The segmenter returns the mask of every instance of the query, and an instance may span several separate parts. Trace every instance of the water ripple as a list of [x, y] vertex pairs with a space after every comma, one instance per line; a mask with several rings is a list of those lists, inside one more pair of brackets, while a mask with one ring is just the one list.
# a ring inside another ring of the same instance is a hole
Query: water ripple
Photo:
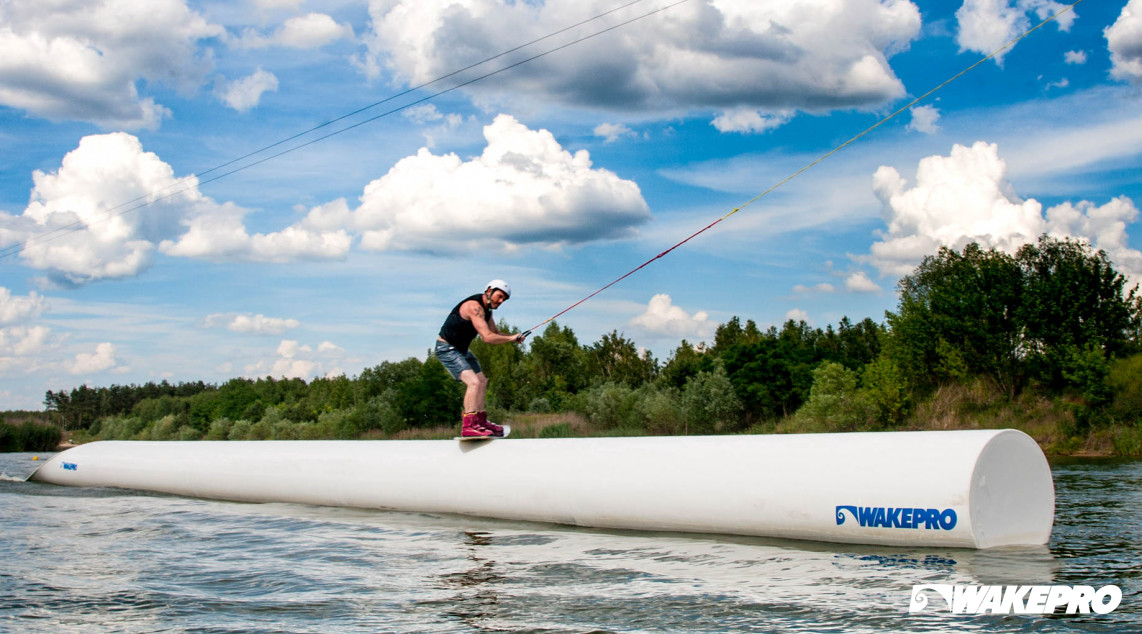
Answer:
[[[21, 474], [32, 470], [28, 454], [0, 454], [0, 531], [0, 630], [91, 632], [659, 632], [946, 632], [1113, 632], [1142, 630], [1142, 462], [1078, 462], [1054, 465], [1058, 504], [1056, 525], [1049, 547], [984, 551], [856, 546], [725, 536], [695, 536], [584, 529], [460, 517], [273, 504], [234, 504], [107, 489], [70, 489], [23, 482]], [[955, 616], [930, 610], [912, 615], [906, 613], [912, 585], [925, 583], [997, 585], [1008, 584], [1119, 585], [1125, 594], [1121, 608], [1106, 616]]]

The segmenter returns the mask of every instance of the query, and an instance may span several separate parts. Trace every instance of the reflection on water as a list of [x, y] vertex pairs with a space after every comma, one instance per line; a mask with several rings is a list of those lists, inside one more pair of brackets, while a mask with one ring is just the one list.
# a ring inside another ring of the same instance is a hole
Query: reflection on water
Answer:
[[[1084, 462], [1054, 466], [1059, 507], [1050, 547], [973, 550], [873, 547], [757, 538], [596, 530], [459, 517], [275, 504], [234, 504], [103, 489], [76, 489], [21, 482], [30, 469], [28, 454], [0, 456], [0, 516], [0, 630], [11, 631], [393, 632], [547, 631], [787, 631], [792, 632], [981, 631], [1115, 632], [1142, 630], [1142, 552], [1142, 462]], [[1118, 610], [1106, 616], [954, 616], [934, 610], [910, 616], [907, 610], [913, 584], [1012, 585], [1120, 585], [1125, 596]]]
[[495, 560], [480, 556], [480, 548], [490, 545], [492, 533], [483, 531], [462, 531], [467, 552], [466, 558], [471, 564], [471, 568], [455, 573], [447, 573], [440, 576], [445, 587], [456, 588], [459, 592], [455, 595], [441, 602], [436, 602], [444, 613], [457, 618], [467, 625], [477, 629], [483, 629], [482, 624], [494, 615], [499, 602], [502, 585], [505, 579], [497, 573]]

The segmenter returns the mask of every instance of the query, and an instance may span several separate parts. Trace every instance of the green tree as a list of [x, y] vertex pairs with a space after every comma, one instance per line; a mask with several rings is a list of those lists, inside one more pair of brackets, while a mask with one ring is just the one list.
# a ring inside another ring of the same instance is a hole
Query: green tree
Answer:
[[1015, 257], [1025, 276], [1024, 298], [1019, 316], [1024, 327], [1025, 346], [1036, 376], [1055, 389], [1076, 384], [1067, 377], [1076, 373], [1073, 368], [1076, 355], [1095, 347], [1107, 358], [1139, 351], [1140, 303], [1136, 286], [1127, 290], [1126, 278], [1115, 271], [1104, 250], [1094, 251], [1088, 244], [1068, 239], [1063, 240], [1042, 236], [1036, 244], [1023, 246]]
[[578, 392], [588, 384], [588, 377], [586, 369], [585, 354], [572, 330], [568, 327], [561, 327], [555, 322], [551, 322], [542, 334], [533, 338], [530, 343], [527, 358], [527, 373], [525, 378], [528, 388], [528, 403], [533, 398], [544, 397], [555, 409], [560, 410], [569, 396]]
[[808, 399], [795, 415], [798, 420], [808, 422], [825, 431], [853, 431], [866, 425], [871, 415], [871, 408], [865, 395], [858, 390], [858, 374], [838, 363], [830, 361], [824, 361], [813, 372], [813, 382]]
[[1136, 354], [1132, 356], [1114, 360], [1110, 365], [1107, 381], [1113, 395], [1113, 401], [1111, 405], [1111, 413], [1118, 422], [1134, 425], [1142, 424], [1142, 354]]
[[690, 378], [702, 371], [712, 371], [717, 357], [712, 351], [691, 344], [684, 338], [659, 373], [657, 378], [666, 385], [681, 390]]
[[399, 388], [404, 383], [415, 380], [420, 376], [422, 362], [413, 356], [398, 362], [385, 361], [374, 367], [363, 370], [356, 380], [356, 398], [358, 402], [362, 402]]
[[189, 399], [167, 395], [156, 397], [148, 397], [137, 402], [129, 413], [148, 422], [154, 422], [166, 416], [176, 414], [185, 416], [189, 414]]
[[941, 355], [941, 345], [959, 355], [969, 372], [990, 377], [1004, 393], [1013, 396], [1021, 389], [1024, 376], [1021, 360], [1025, 353], [1022, 328], [1018, 318], [1022, 305], [1023, 283], [1021, 271], [1013, 257], [995, 250], [984, 250], [972, 242], [961, 253], [942, 247], [938, 255], [926, 257], [918, 268], [899, 282], [900, 300], [898, 312], [886, 314], [894, 337], [893, 358], [901, 368], [924, 383], [935, 384], [946, 378], [941, 375], [940, 368], [946, 364], [947, 354]]
[[1023, 246], [1015, 257], [972, 243], [960, 253], [943, 247], [937, 256], [928, 256], [915, 272], [900, 281], [901, 298], [898, 313], [887, 313], [891, 336], [886, 346], [896, 365], [920, 385], [932, 385], [970, 375], [988, 376], [1010, 398], [1019, 392], [1028, 377], [1036, 377], [1054, 391], [1070, 388], [1082, 391], [1093, 385], [1090, 373], [1094, 367], [1088, 351], [1097, 350], [1106, 358], [1139, 349], [1140, 301], [1134, 288], [1127, 292], [1125, 278], [1114, 270], [1104, 252], [1096, 252], [1084, 243], [1042, 236], [1036, 244]]
[[234, 419], [247, 418], [244, 413], [261, 400], [251, 380], [240, 378], [234, 378], [221, 385], [218, 390], [213, 414], [211, 419], [222, 417]]
[[62, 394], [55, 399], [56, 406], [58, 407], [66, 429], [87, 429], [98, 419], [100, 398], [97, 391], [84, 384], [72, 389], [65, 398]]
[[594, 381], [615, 382], [636, 388], [652, 380], [657, 372], [657, 363], [649, 352], [640, 352], [634, 341], [626, 338], [616, 331], [606, 334], [586, 351], [587, 371]]
[[462, 412], [464, 388], [462, 384], [454, 380], [438, 359], [434, 356], [430, 356], [421, 366], [419, 375], [415, 380], [403, 382], [396, 390], [395, 404], [405, 422], [410, 426], [417, 427], [458, 423]]
[[216, 414], [219, 403], [218, 392], [214, 390], [200, 392], [190, 397], [189, 416], [191, 426], [199, 431], [206, 432], [215, 418], [220, 418]]
[[610, 430], [622, 428], [633, 429], [636, 425], [636, 405], [639, 400], [637, 392], [625, 384], [613, 382], [602, 382], [593, 385], [579, 394], [575, 400], [579, 405], [578, 409], [593, 423], [601, 428]]
[[[264, 403], [266, 407], [278, 405], [284, 403], [295, 403], [306, 398], [308, 391], [308, 386], [304, 380], [299, 378], [278, 379], [268, 376], [254, 382], [253, 387], [258, 396], [258, 400]], [[262, 413], [252, 416], [242, 416], [248, 419], [257, 419], [261, 417]]]
[[785, 322], [781, 331], [771, 328], [755, 343], [734, 345], [722, 354], [725, 370], [746, 412], [747, 420], [770, 419], [790, 415], [797, 410], [808, 396], [812, 383], [812, 370], [821, 359], [822, 351], [818, 346], [821, 333], [808, 327], [805, 322]]
[[742, 427], [742, 417], [743, 407], [722, 364], [717, 364], [711, 372], [700, 372], [689, 380], [682, 391], [682, 404], [686, 413], [686, 422], [685, 433], [709, 434], [717, 431], [726, 432]]
[[861, 371], [861, 390], [871, 409], [871, 416], [883, 426], [896, 426], [904, 422], [911, 405], [911, 392], [907, 378], [889, 355], [883, 354], [865, 366]]
[[837, 328], [838, 350], [838, 355], [836, 360], [850, 369], [857, 369], [873, 361], [880, 353], [882, 346], [882, 341], [885, 335], [885, 329], [869, 318], [865, 318], [854, 325], [846, 315], [840, 321]]
[[752, 320], [747, 320], [746, 325], [742, 326], [740, 320], [737, 316], [733, 316], [730, 320], [718, 327], [715, 332], [714, 345], [711, 351], [716, 355], [720, 355], [736, 347], [756, 344], [762, 340], [763, 336], [761, 332]]
[[338, 376], [317, 378], [310, 382], [307, 398], [311, 410], [319, 413], [351, 408], [356, 405], [356, 397], [352, 382], [343, 374]]
[[681, 390], [672, 386], [656, 382], [645, 385], [639, 390], [636, 412], [644, 429], [648, 432], [654, 434], [676, 434], [681, 433], [687, 428], [686, 411], [683, 403]]

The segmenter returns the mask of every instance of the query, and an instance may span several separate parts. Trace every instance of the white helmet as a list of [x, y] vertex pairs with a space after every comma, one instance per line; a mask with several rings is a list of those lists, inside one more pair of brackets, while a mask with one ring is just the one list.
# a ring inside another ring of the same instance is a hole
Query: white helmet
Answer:
[[505, 294], [506, 298], [510, 298], [511, 294], [510, 286], [506, 281], [499, 279], [494, 279], [486, 284], [486, 289], [496, 290], [500, 290]]

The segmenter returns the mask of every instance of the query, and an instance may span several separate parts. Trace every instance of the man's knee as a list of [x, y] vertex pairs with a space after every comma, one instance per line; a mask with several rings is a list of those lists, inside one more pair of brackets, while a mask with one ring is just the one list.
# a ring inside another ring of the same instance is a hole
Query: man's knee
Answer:
[[487, 379], [483, 373], [476, 373], [470, 370], [466, 370], [461, 373], [459, 378], [465, 385], [471, 388], [479, 388], [487, 384]]

